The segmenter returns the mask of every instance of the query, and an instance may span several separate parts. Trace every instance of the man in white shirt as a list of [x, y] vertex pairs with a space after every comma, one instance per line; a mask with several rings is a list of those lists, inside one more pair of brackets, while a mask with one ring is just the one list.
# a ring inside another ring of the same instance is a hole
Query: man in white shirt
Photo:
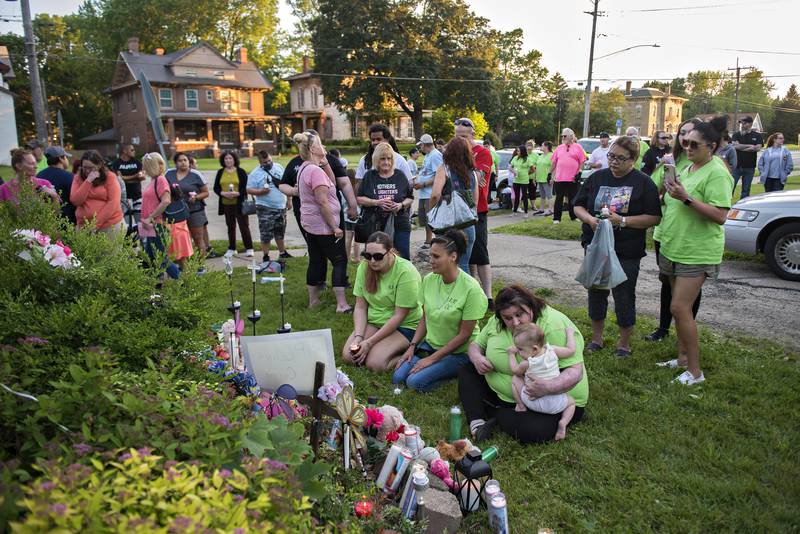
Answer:
[[610, 147], [609, 145], [610, 139], [609, 133], [601, 132], [599, 136], [600, 146], [593, 150], [589, 158], [589, 167], [592, 169], [604, 169], [609, 167], [607, 155]]
[[[382, 124], [372, 124], [369, 128], [370, 147], [366, 155], [361, 158], [358, 164], [355, 175], [356, 180], [362, 180], [365, 174], [372, 166], [371, 160], [374, 149], [380, 142], [388, 142], [392, 147], [395, 154], [394, 161], [395, 169], [399, 170], [405, 174], [410, 183], [412, 180], [412, 174], [404, 157], [399, 154], [396, 143], [388, 127]], [[365, 163], [369, 157], [369, 164]]]
[[407, 163], [413, 179], [417, 177], [418, 171], [418, 166], [416, 162], [420, 155], [420, 151], [416, 146], [409, 151], [409, 156], [407, 160]]

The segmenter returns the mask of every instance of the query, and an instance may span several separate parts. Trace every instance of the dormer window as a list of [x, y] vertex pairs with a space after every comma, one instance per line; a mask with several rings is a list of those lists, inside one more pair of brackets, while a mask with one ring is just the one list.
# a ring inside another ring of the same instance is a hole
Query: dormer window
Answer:
[[214, 71], [214, 76], [221, 79], [224, 79], [225, 75], [225, 72], [222, 70], [216, 70], [218, 71]]
[[185, 72], [185, 76], [188, 77], [197, 77], [197, 71], [194, 69], [187, 69]]

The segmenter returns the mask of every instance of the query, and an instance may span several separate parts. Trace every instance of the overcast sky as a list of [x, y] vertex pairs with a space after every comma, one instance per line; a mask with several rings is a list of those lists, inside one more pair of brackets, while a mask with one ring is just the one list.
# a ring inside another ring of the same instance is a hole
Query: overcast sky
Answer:
[[[791, 83], [800, 83], [800, 50], [797, 46], [797, 25], [800, 20], [800, 0], [706, 0], [675, 0], [671, 3], [657, 0], [600, 0], [600, 10], [606, 14], [598, 19], [596, 57], [639, 44], [659, 44], [660, 48], [639, 48], [594, 61], [594, 84], [603, 88], [624, 86], [626, 80], [633, 80], [634, 88], [648, 79], [671, 78], [699, 70], [722, 70], [735, 66], [738, 56], [742, 66], [757, 66], [768, 76], [785, 76], [772, 78], [777, 94], [783, 95]], [[467, 0], [477, 14], [488, 19], [494, 28], [507, 31], [521, 26], [524, 31], [526, 49], [535, 48], [542, 52], [544, 64], [553, 72], [558, 71], [575, 87], [578, 81], [586, 80], [592, 17], [583, 13], [592, 9], [592, 0], [559, 0], [546, 2], [537, 0]], [[67, 14], [76, 10], [81, 0], [31, 0], [33, 13]], [[20, 17], [19, 2], [1, 1], [0, 19], [7, 16]], [[22, 30], [19, 23], [0, 21], [0, 33]], [[292, 28], [289, 11], [283, 3], [280, 12], [284, 28]]]

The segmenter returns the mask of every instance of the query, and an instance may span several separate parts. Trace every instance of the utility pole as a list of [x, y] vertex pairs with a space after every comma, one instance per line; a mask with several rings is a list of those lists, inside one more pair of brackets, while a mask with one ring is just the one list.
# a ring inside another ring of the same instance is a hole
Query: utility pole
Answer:
[[590, 51], [587, 82], [585, 92], [583, 131], [582, 136], [587, 138], [589, 134], [590, 98], [591, 100], [592, 72], [593, 66], [596, 28], [598, 13], [598, 8], [599, 0], [594, 0], [594, 8], [592, 12], [585, 12], [585, 13], [593, 16], [592, 27], [592, 32], [590, 46]]
[[739, 107], [740, 78], [740, 73], [741, 69], [753, 69], [757, 68], [752, 66], [746, 67], [739, 67], [739, 59], [737, 56], [736, 67], [734, 68], [728, 68], [727, 71], [736, 71], [735, 99], [734, 123], [733, 127], [738, 129], [738, 118], [740, 110]]
[[33, 112], [36, 125], [37, 139], [46, 144], [48, 140], [47, 126], [45, 114], [42, 87], [40, 81], [35, 43], [30, 9], [29, 0], [20, 0], [22, 14], [26, 55], [29, 71]]

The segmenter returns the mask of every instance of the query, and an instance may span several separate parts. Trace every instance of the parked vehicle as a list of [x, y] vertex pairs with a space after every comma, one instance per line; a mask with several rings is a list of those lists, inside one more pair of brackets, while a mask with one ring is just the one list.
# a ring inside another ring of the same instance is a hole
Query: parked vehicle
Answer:
[[724, 226], [725, 232], [725, 246], [729, 250], [750, 254], [764, 253], [765, 262], [772, 271], [781, 278], [793, 281], [800, 281], [800, 190], [786, 190], [747, 197], [739, 201], [731, 208]]

